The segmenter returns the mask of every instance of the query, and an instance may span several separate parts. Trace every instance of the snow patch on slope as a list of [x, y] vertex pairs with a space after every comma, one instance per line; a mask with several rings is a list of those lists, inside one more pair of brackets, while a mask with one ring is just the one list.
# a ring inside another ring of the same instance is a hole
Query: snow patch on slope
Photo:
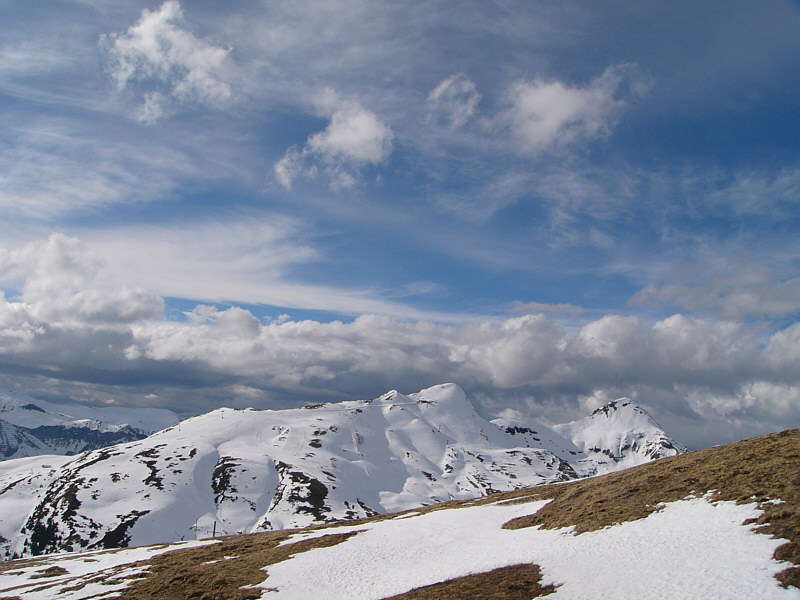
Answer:
[[[761, 514], [754, 504], [738, 505], [734, 502], [712, 502], [699, 497], [666, 504], [663, 509], [641, 520], [619, 524], [597, 531], [574, 535], [572, 528], [556, 530], [529, 529], [503, 530], [502, 524], [513, 518], [534, 513], [548, 502], [540, 501], [523, 504], [497, 504], [437, 511], [406, 518], [312, 532], [313, 536], [336, 533], [358, 532], [340, 544], [301, 553], [267, 568], [269, 577], [260, 587], [271, 590], [268, 597], [289, 600], [323, 596], [327, 600], [378, 600], [419, 587], [515, 564], [530, 563], [541, 565], [542, 585], [553, 584], [559, 587], [548, 598], [580, 599], [585, 598], [669, 598], [673, 600], [707, 598], [782, 600], [800, 598], [800, 590], [781, 588], [774, 575], [789, 565], [771, 558], [775, 549], [784, 542], [755, 532], [740, 524]], [[310, 534], [298, 534], [290, 541], [300, 541]]]

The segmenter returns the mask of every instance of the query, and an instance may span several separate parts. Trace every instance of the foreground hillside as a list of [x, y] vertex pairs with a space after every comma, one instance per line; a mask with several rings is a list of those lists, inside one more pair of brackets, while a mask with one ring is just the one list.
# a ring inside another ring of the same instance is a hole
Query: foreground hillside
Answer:
[[761, 598], [800, 599], [800, 432], [793, 430], [686, 454], [598, 477], [496, 494], [475, 500], [447, 502], [404, 513], [293, 531], [276, 531], [194, 543], [196, 547], [163, 546], [13, 561], [0, 565], [0, 598], [107, 598], [119, 593], [121, 598], [203, 598], [207, 599], [292, 598], [425, 600], [471, 598], [521, 600], [546, 595], [550, 598]]
[[551, 482], [570, 480], [675, 454], [682, 450], [652, 420], [648, 414], [630, 401], [612, 402], [585, 419], [564, 426], [562, 434], [535, 422], [487, 421], [479, 416], [460, 387], [445, 383], [407, 396], [393, 391], [374, 399], [275, 411], [221, 409], [189, 419], [140, 441], [111, 446], [74, 457], [53, 456], [0, 462], [0, 557], [10, 558], [59, 552], [154, 544], [221, 534], [245, 533], [297, 527], [343, 519], [356, 519], [454, 499], [463, 499]]

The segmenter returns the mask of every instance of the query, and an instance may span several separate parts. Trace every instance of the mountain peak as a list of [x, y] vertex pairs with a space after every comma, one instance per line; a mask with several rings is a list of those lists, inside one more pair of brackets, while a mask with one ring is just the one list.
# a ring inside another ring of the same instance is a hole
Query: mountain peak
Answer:
[[609, 418], [618, 415], [626, 413], [632, 413], [640, 415], [652, 421], [652, 416], [644, 409], [629, 398], [621, 398], [616, 400], [610, 401], [593, 411], [591, 416], [597, 416], [604, 415]]
[[[643, 428], [632, 427], [624, 415], [639, 413], [621, 404], [583, 420], [584, 441], [579, 448], [563, 433], [534, 422], [492, 423], [481, 417], [459, 386], [448, 382], [405, 395], [393, 389], [377, 398], [282, 410], [239, 410], [224, 408], [192, 418], [140, 440], [99, 449], [74, 457], [48, 457], [47, 466], [28, 463], [8, 464], [0, 476], [0, 514], [7, 515], [0, 523], [0, 556], [48, 553], [72, 548], [147, 544], [187, 538], [197, 525], [200, 532], [232, 533], [298, 527], [339, 519], [355, 519], [448, 500], [463, 499], [550, 482], [564, 481], [619, 467], [634, 452], [637, 462], [646, 462], [658, 454], [639, 447], [655, 439], [649, 419]], [[603, 440], [603, 430], [612, 432]]]
[[685, 452], [686, 448], [668, 436], [648, 412], [629, 398], [621, 398], [610, 402], [593, 411], [590, 416], [569, 423], [553, 426], [554, 430], [572, 441], [578, 448], [599, 460], [597, 473], [621, 469], [652, 460]]
[[445, 383], [426, 388], [417, 393], [410, 395], [418, 400], [418, 402], [437, 403], [470, 403], [463, 389], [458, 385], [454, 383]]

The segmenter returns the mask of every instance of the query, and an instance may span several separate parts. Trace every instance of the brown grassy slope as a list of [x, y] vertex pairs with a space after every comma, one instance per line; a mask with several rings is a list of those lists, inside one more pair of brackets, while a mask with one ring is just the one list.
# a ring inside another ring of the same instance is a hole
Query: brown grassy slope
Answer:
[[[151, 574], [125, 590], [119, 598], [137, 600], [163, 599], [232, 600], [244, 600], [261, 598], [264, 589], [242, 589], [242, 586], [250, 586], [263, 583], [267, 574], [261, 569], [265, 566], [286, 560], [292, 555], [312, 549], [332, 546], [342, 542], [354, 534], [350, 533], [326, 535], [319, 538], [282, 546], [278, 545], [293, 532], [280, 531], [227, 538], [220, 543], [189, 550], [166, 553], [151, 560]], [[219, 561], [212, 564], [206, 564], [211, 561]]]
[[[790, 540], [775, 551], [775, 559], [793, 562], [795, 567], [784, 570], [778, 577], [783, 584], [800, 587], [800, 470], [800, 428], [660, 460], [631, 469], [599, 477], [512, 493], [508, 495], [554, 499], [535, 514], [511, 520], [504, 527], [513, 529], [532, 526], [556, 528], [574, 525], [579, 532], [599, 529], [615, 523], [643, 518], [656, 510], [659, 503], [678, 500], [693, 492], [699, 496], [714, 489], [713, 499], [746, 502], [756, 501], [764, 512], [757, 522], [757, 531]], [[765, 503], [770, 499], [781, 499], [781, 504]]]
[[[682, 499], [693, 492], [699, 496], [716, 489], [714, 499], [747, 502], [758, 501], [764, 513], [757, 523], [760, 532], [791, 540], [776, 550], [775, 558], [792, 562], [795, 566], [782, 572], [778, 577], [784, 585], [800, 586], [800, 428], [669, 458], [605, 476], [499, 494], [471, 501], [442, 503], [416, 510], [423, 512], [505, 500], [554, 499], [537, 513], [511, 521], [504, 526], [511, 528], [538, 526], [553, 528], [573, 526], [580, 532], [598, 529], [615, 523], [643, 518], [658, 509], [658, 503]], [[314, 547], [336, 545], [354, 534], [336, 535], [334, 527], [330, 535], [285, 546], [277, 546], [293, 532], [279, 531], [228, 538], [217, 544], [167, 553], [150, 560], [150, 574], [124, 591], [121, 598], [134, 599], [196, 598], [208, 600], [258, 598], [261, 591], [239, 588], [264, 582], [266, 575], [262, 568]], [[550, 588], [538, 589], [539, 575], [535, 565], [518, 565], [485, 573], [470, 575], [431, 586], [426, 586], [398, 596], [394, 600], [429, 600], [485, 597], [500, 600], [516, 600], [522, 592], [530, 598], [549, 593]], [[781, 499], [783, 504], [766, 504], [767, 499]], [[0, 572], [12, 565], [0, 563]], [[366, 520], [386, 519], [391, 515]]]
[[422, 587], [384, 600], [447, 600], [470, 599], [491, 600], [528, 600], [553, 593], [557, 587], [552, 585], [540, 586], [541, 574], [539, 566], [534, 564], [522, 564], [496, 569], [488, 572], [474, 574]]

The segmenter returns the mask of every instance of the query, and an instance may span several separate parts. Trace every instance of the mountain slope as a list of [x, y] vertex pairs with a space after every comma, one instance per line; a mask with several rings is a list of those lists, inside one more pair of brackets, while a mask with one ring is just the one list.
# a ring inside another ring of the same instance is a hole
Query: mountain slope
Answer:
[[474, 598], [520, 600], [546, 595], [550, 598], [668, 597], [672, 599], [718, 598], [737, 599], [800, 599], [800, 429], [690, 453], [598, 477], [492, 495], [478, 500], [448, 502], [396, 515], [375, 517], [354, 523], [331, 524], [302, 531], [276, 531], [200, 543], [200, 547], [158, 547], [0, 563], [0, 591], [28, 600], [47, 584], [53, 597], [68, 587], [73, 600], [119, 590], [123, 599], [198, 597], [235, 599], [308, 597], [410, 600]]
[[35, 455], [56, 453], [47, 444], [30, 433], [27, 429], [17, 426], [0, 418], [0, 460], [25, 457]]
[[153, 432], [175, 424], [178, 420], [175, 414], [165, 409], [136, 409], [117, 407], [96, 407], [51, 403], [24, 396], [0, 393], [0, 460], [47, 454], [61, 454], [70, 455], [119, 443], [142, 439]]
[[0, 522], [0, 552], [7, 557], [82, 549], [169, 542], [194, 537], [196, 524], [200, 536], [289, 528], [342, 519], [354, 519], [455, 499], [463, 499], [550, 482], [566, 481], [597, 470], [597, 463], [566, 439], [545, 428], [509, 429], [509, 424], [492, 424], [478, 415], [458, 385], [443, 384], [406, 396], [393, 391], [374, 399], [279, 411], [220, 409], [183, 422], [140, 441], [93, 451], [72, 459], [48, 457], [48, 465], [25, 464], [0, 466], [0, 513], [13, 515]]

